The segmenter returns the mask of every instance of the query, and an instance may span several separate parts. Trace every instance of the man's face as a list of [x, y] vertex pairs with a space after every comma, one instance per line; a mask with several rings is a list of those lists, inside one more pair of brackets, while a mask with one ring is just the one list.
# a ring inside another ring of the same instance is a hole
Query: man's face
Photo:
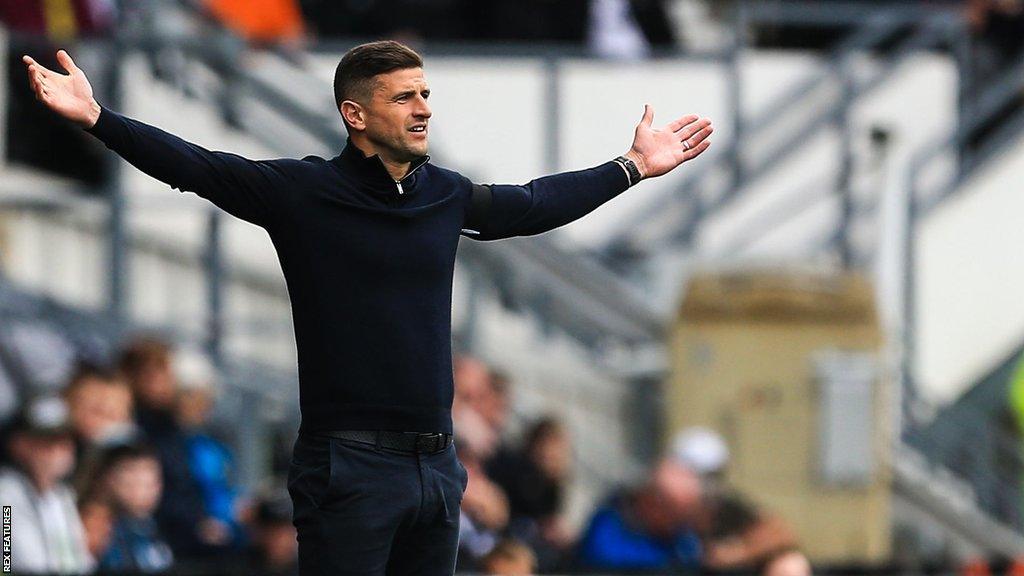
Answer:
[[395, 162], [409, 162], [428, 153], [428, 121], [432, 113], [427, 101], [430, 93], [422, 68], [409, 68], [378, 75], [374, 80], [370, 99], [362, 107], [362, 127], [366, 136], [381, 155]]

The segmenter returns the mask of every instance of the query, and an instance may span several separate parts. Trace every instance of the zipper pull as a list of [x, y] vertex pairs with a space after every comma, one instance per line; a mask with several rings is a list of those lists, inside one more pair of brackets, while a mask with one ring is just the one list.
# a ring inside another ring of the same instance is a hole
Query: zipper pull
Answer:
[[397, 188], [399, 195], [400, 195], [404, 194], [404, 190], [402, 186], [401, 181], [396, 181]]

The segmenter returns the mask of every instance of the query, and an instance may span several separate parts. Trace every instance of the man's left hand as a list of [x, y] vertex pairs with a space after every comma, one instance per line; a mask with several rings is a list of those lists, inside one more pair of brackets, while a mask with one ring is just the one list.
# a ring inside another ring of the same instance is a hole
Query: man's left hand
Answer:
[[652, 128], [654, 112], [650, 105], [645, 105], [644, 115], [635, 132], [635, 136], [631, 149], [624, 155], [635, 162], [644, 178], [656, 177], [669, 172], [679, 165], [698, 156], [710, 146], [708, 138], [713, 130], [710, 120], [694, 115], [687, 115], [667, 124], [662, 130]]

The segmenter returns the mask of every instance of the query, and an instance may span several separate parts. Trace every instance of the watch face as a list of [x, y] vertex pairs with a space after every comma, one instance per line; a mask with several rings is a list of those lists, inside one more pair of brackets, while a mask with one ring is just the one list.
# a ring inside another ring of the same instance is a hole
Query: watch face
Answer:
[[617, 159], [626, 170], [628, 174], [630, 186], [636, 183], [641, 179], [641, 177], [639, 170], [635, 163], [630, 159], [623, 156]]

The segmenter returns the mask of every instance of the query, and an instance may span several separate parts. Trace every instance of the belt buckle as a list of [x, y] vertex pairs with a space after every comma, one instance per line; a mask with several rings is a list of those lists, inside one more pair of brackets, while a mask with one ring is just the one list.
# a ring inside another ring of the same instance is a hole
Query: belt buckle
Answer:
[[438, 439], [441, 435], [437, 433], [419, 433], [416, 438], [415, 445], [416, 451], [430, 453], [438, 451]]

